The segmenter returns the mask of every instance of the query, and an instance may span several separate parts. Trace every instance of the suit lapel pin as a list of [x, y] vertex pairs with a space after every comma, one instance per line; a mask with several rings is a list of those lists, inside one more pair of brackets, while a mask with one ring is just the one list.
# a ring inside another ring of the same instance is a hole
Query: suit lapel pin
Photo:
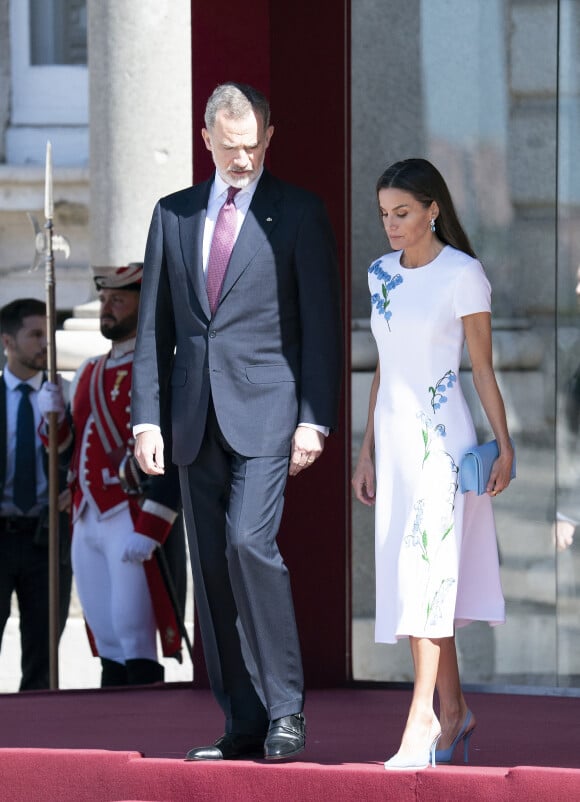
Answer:
[[267, 217], [266, 220], [266, 222], [272, 222], [272, 217]]

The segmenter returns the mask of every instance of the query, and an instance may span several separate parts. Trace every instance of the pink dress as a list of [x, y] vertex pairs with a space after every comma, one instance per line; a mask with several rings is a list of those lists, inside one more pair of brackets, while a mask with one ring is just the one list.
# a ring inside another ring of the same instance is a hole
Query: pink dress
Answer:
[[477, 441], [473, 422], [458, 380], [464, 341], [463, 316], [490, 310], [490, 286], [480, 262], [447, 245], [433, 262], [412, 270], [400, 266], [401, 252], [385, 255], [368, 268], [372, 308], [371, 327], [378, 346], [381, 379], [375, 411], [375, 455], [377, 475], [375, 538], [376, 564], [376, 641], [390, 643], [407, 636], [438, 638], [453, 635], [454, 627], [479, 619], [497, 625], [505, 620], [505, 607], [500, 582], [495, 525], [490, 497], [461, 492], [458, 487], [458, 471], [462, 454]]

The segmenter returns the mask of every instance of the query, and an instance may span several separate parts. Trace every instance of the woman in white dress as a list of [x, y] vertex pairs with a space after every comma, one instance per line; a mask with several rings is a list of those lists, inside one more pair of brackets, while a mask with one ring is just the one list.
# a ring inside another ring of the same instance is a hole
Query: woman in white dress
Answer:
[[[492, 365], [490, 285], [457, 218], [448, 188], [436, 168], [424, 159], [407, 159], [388, 168], [377, 183], [379, 210], [392, 252], [370, 265], [371, 327], [378, 346], [379, 360], [371, 389], [368, 422], [352, 484], [356, 497], [366, 505], [375, 505], [376, 575], [376, 641], [392, 643], [405, 636], [409, 639], [415, 674], [411, 706], [398, 753], [385, 763], [386, 769], [420, 769], [436, 762], [450, 762], [456, 746], [462, 741], [467, 763], [469, 739], [477, 723], [462, 694], [454, 638], [455, 627], [477, 619], [496, 624], [504, 622], [504, 603], [499, 576], [499, 563], [491, 499], [509, 486], [513, 457], [504, 406]], [[459, 465], [464, 452], [477, 443], [474, 426], [458, 380], [459, 366], [465, 339], [471, 360], [473, 381], [500, 449], [484, 494], [460, 493], [458, 486]], [[439, 718], [434, 711], [435, 688], [439, 698]]]

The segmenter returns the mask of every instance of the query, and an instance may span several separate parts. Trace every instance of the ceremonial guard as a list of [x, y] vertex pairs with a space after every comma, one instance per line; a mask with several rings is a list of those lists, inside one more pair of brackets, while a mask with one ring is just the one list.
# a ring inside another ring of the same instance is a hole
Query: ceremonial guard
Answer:
[[185, 580], [185, 544], [180, 512], [180, 496], [176, 469], [169, 469], [164, 476], [145, 481], [134, 460], [130, 418], [130, 397], [135, 336], [142, 271], [141, 262], [118, 268], [93, 268], [101, 305], [100, 318], [101, 333], [113, 342], [111, 352], [87, 360], [79, 369], [72, 383], [69, 415], [58, 385], [48, 383], [40, 401], [43, 413], [58, 412], [59, 451], [70, 454], [69, 485], [72, 497], [72, 560], [77, 590], [85, 616], [94, 653], [100, 656], [102, 664], [102, 686], [146, 684], [164, 680], [163, 666], [157, 661], [156, 629], [160, 632], [163, 654], [181, 659], [180, 619], [183, 611]]

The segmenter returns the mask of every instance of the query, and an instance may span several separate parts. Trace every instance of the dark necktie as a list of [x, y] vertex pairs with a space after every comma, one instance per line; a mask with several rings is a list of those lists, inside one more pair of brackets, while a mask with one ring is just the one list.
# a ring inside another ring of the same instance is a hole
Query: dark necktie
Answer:
[[25, 515], [36, 503], [37, 498], [36, 477], [36, 438], [33, 409], [29, 396], [33, 389], [29, 384], [21, 383], [17, 388], [21, 394], [17, 416], [15, 467], [14, 479], [13, 502]]
[[235, 194], [240, 191], [239, 188], [229, 187], [226, 200], [218, 214], [211, 244], [207, 268], [206, 288], [211, 310], [213, 314], [217, 308], [229, 260], [234, 246], [236, 226], [236, 208], [234, 198]]

